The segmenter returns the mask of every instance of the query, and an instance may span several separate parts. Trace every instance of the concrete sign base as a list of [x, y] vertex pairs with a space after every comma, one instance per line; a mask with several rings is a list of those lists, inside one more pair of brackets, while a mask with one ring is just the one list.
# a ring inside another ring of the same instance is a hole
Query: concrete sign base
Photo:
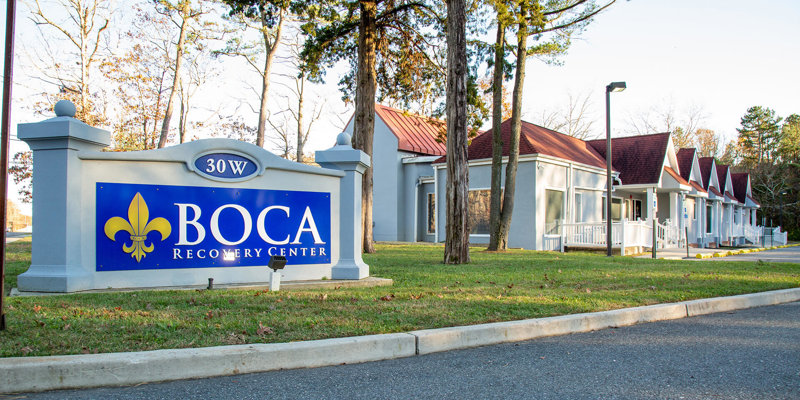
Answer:
[[42, 122], [19, 125], [18, 135], [33, 150], [33, 238], [31, 267], [17, 278], [19, 291], [70, 292], [93, 289], [201, 285], [213, 278], [216, 285], [269, 281], [268, 261], [274, 256], [286, 257], [288, 262], [281, 272], [284, 281], [330, 279], [361, 279], [369, 276], [369, 267], [361, 260], [361, 179], [370, 162], [365, 153], [351, 148], [348, 135], [341, 134], [334, 148], [316, 153], [321, 168], [288, 161], [252, 144], [230, 139], [204, 139], [162, 149], [131, 152], [102, 151], [110, 144], [110, 133], [81, 123], [68, 113]]

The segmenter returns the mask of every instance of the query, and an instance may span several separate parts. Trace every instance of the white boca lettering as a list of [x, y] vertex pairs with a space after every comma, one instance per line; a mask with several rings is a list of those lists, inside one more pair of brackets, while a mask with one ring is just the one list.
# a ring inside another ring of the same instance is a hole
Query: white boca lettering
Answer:
[[262, 240], [270, 244], [277, 245], [283, 245], [289, 243], [290, 236], [288, 233], [285, 239], [281, 241], [277, 241], [273, 239], [267, 234], [265, 224], [265, 219], [267, 214], [274, 209], [282, 210], [289, 218], [289, 207], [283, 206], [269, 206], [261, 211], [258, 216], [256, 226], [257, 224], [257, 231]]
[[177, 259], [181, 259], [183, 258], [181, 255], [180, 249], [174, 248], [173, 249], [173, 260]]
[[262, 250], [261, 248], [258, 248], [253, 250], [256, 252], [256, 258], [260, 257], [260, 254]]
[[228, 160], [228, 164], [229, 164], [234, 174], [238, 175], [242, 175], [244, 169], [248, 163], [248, 161], [238, 160]]
[[[212, 236], [221, 244], [232, 246], [240, 244], [248, 238], [252, 229], [252, 222], [250, 213], [242, 206], [234, 204], [226, 204], [216, 209], [211, 218], [210, 225]], [[223, 237], [219, 229], [219, 217], [222, 211], [228, 208], [232, 208], [238, 211], [243, 219], [244, 227], [242, 237], [237, 241], [229, 241]]]
[[208, 251], [208, 256], [211, 258], [218, 258], [220, 253], [219, 250], [215, 249], [212, 249]]
[[[315, 244], [326, 244], [322, 240], [317, 229], [313, 216], [311, 212], [310, 207], [306, 207], [303, 217], [295, 237], [294, 241], [291, 242], [291, 244], [300, 244], [300, 237], [303, 232], [309, 232], [312, 234]], [[306, 228], [306, 224], [308, 224], [308, 228]]]
[[199, 249], [196, 254], [197, 258], [201, 259], [205, 259], [207, 257], [204, 255], [200, 255], [202, 254], [200, 253], [205, 254], [206, 250], [204, 249]]
[[[175, 245], [195, 245], [201, 243], [205, 237], [205, 229], [198, 221], [201, 215], [201, 211], [200, 207], [194, 204], [186, 203], [174, 203], [179, 209], [179, 242]], [[197, 233], [197, 239], [191, 242], [187, 240], [187, 225], [192, 225], [195, 229]], [[193, 209], [194, 217], [191, 221], [187, 219], [187, 209]]]

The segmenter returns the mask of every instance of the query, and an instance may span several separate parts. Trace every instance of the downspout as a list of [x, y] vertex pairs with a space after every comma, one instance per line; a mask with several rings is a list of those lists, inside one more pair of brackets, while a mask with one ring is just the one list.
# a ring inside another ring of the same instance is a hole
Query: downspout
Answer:
[[434, 166], [434, 211], [436, 223], [434, 225], [435, 230], [434, 231], [434, 243], [439, 243], [439, 232], [438, 227], [440, 219], [438, 213], [438, 204], [440, 200], [438, 192], [438, 168]]
[[419, 188], [421, 184], [421, 178], [418, 177], [415, 186], [414, 214], [413, 225], [412, 242], [418, 242], [418, 223], [419, 215], [418, 211], [419, 207], [418, 208], [419, 198]]
[[566, 201], [567, 206], [566, 215], [564, 219], [566, 221], [570, 221], [575, 222], [575, 214], [574, 195], [573, 176], [574, 173], [573, 168], [573, 163], [569, 161], [568, 165], [567, 188], [566, 194], [567, 198]]

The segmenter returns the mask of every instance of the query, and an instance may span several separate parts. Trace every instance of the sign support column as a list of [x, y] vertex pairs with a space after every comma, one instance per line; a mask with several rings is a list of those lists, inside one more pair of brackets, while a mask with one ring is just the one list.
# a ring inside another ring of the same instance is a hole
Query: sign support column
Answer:
[[345, 176], [341, 180], [340, 197], [339, 201], [340, 225], [339, 260], [332, 268], [332, 279], [361, 279], [369, 276], [369, 266], [363, 262], [361, 253], [362, 245], [362, 214], [361, 210], [362, 186], [362, 175], [370, 163], [370, 158], [366, 153], [352, 148], [350, 135], [343, 132], [337, 137], [337, 145], [328, 150], [316, 152], [315, 161], [324, 168], [337, 169], [345, 172]]
[[39, 123], [19, 124], [18, 137], [27, 143], [33, 152], [34, 161], [33, 182], [33, 230], [31, 267], [24, 273], [18, 276], [18, 287], [31, 291], [54, 292], [70, 292], [90, 288], [91, 271], [87, 271], [82, 264], [82, 229], [93, 229], [81, 223], [83, 216], [73, 210], [82, 210], [86, 199], [82, 193], [81, 178], [81, 163], [77, 154], [83, 151], [100, 150], [110, 144], [110, 134], [106, 131], [92, 127], [74, 118], [76, 107], [70, 102], [62, 99], [55, 106], [56, 117]]

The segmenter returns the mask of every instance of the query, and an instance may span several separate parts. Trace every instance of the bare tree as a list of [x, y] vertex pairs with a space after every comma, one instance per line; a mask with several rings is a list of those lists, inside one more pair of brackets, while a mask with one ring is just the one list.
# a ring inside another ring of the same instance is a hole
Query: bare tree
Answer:
[[[289, 1], [268, 1], [262, 3], [263, 7], [244, 7], [231, 1], [233, 14], [229, 19], [241, 28], [241, 35], [229, 39], [225, 48], [216, 52], [217, 54], [241, 57], [260, 77], [258, 120], [256, 135], [256, 145], [263, 148], [268, 115], [268, 98], [272, 66], [281, 42], [284, 25], [287, 21]], [[250, 41], [242, 37], [254, 31], [259, 38], [254, 41]]]
[[631, 134], [640, 135], [667, 132], [672, 133], [673, 144], [676, 148], [695, 147], [697, 138], [697, 131], [703, 124], [707, 118], [707, 114], [702, 106], [692, 105], [683, 110], [677, 110], [672, 99], [655, 105], [633, 117], [629, 117], [627, 131]]
[[596, 136], [593, 130], [594, 118], [590, 115], [592, 91], [588, 93], [575, 95], [571, 93], [568, 96], [566, 107], [554, 111], [542, 110], [540, 119], [536, 122], [541, 126], [581, 139], [590, 139]]
[[[190, 104], [193, 97], [205, 83], [219, 75], [219, 70], [215, 68], [213, 62], [208, 53], [202, 51], [186, 52], [185, 55], [187, 64], [185, 70], [184, 75], [180, 80], [180, 108], [178, 130], [179, 128], [179, 143], [183, 143], [186, 141], [187, 125], [189, 120], [188, 115], [191, 109]], [[200, 125], [198, 122], [193, 125]]]
[[[279, 85], [289, 90], [289, 95], [281, 96], [286, 105], [268, 119], [270, 124], [277, 133], [276, 143], [284, 153], [284, 158], [289, 158], [288, 153], [291, 149], [295, 149], [294, 160], [301, 163], [305, 160], [304, 149], [314, 124], [322, 118], [326, 104], [324, 100], [320, 101], [316, 100], [311, 103], [310, 115], [305, 113], [308, 111], [306, 102], [309, 94], [313, 94], [311, 84], [308, 80], [305, 71], [301, 69], [300, 53], [303, 47], [303, 37], [298, 31], [292, 41], [284, 45], [288, 52], [288, 56], [275, 58], [281, 65], [286, 66], [289, 72], [275, 75], [284, 79]], [[272, 117], [282, 118], [283, 122], [273, 123]], [[319, 99], [319, 96], [312, 96], [313, 99]]]
[[169, 95], [160, 133], [158, 148], [163, 148], [167, 143], [174, 106], [181, 87], [180, 83], [182, 71], [182, 67], [187, 49], [187, 37], [194, 46], [208, 38], [209, 28], [213, 25], [200, 23], [200, 18], [211, 11], [208, 5], [194, 0], [154, 0], [157, 12], [168, 17], [177, 30], [177, 39], [174, 45], [173, 69], [172, 84], [169, 90]]
[[[110, 20], [110, 0], [57, 0], [57, 7], [44, 7], [49, 11], [44, 11], [40, 0], [27, 3], [31, 12], [30, 19], [42, 31], [43, 45], [37, 48], [38, 57], [47, 59], [46, 68], [40, 68], [38, 79], [56, 86], [61, 94], [57, 97], [73, 99], [78, 109], [77, 117], [90, 124], [97, 124], [102, 119], [92, 103], [90, 85], [92, 81], [90, 75], [99, 58], [98, 53]], [[69, 43], [68, 48], [72, 49], [64, 55], [57, 55], [42, 28], [52, 28]], [[61, 10], [67, 14], [60, 17], [58, 12], [51, 10]]]

